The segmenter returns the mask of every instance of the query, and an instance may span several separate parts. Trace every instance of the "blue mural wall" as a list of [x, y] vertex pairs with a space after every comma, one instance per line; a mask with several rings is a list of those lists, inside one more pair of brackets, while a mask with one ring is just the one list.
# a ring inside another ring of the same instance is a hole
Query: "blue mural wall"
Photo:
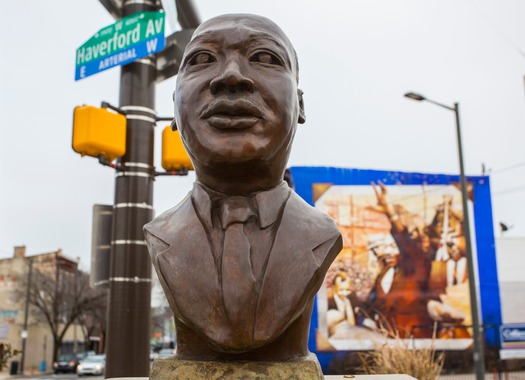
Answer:
[[[468, 176], [468, 182], [472, 184], [474, 212], [474, 217], [471, 222], [475, 227], [475, 242], [477, 257], [481, 317], [483, 324], [488, 325], [492, 324], [497, 325], [501, 324], [501, 310], [494, 237], [489, 176]], [[327, 167], [292, 167], [291, 171], [296, 192], [309, 204], [313, 205], [313, 185], [317, 183], [329, 183], [335, 185], [369, 185], [373, 182], [381, 181], [384, 185], [450, 185], [459, 183], [459, 177], [453, 175], [367, 170]], [[312, 352], [316, 352], [315, 332], [318, 324], [317, 301], [312, 316], [310, 331], [309, 347]], [[325, 371], [330, 361], [336, 353], [317, 353], [322, 366]], [[492, 337], [487, 335], [488, 344], [493, 344]]]

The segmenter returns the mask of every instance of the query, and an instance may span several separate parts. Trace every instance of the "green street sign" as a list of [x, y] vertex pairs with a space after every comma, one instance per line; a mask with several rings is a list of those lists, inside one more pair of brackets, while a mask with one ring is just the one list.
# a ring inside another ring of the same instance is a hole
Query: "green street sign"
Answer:
[[100, 30], [76, 51], [76, 60], [75, 81], [113, 67], [126, 64], [138, 59], [155, 53], [164, 49], [165, 45], [164, 29], [165, 13], [161, 11], [155, 12], [140, 12], [124, 18]]

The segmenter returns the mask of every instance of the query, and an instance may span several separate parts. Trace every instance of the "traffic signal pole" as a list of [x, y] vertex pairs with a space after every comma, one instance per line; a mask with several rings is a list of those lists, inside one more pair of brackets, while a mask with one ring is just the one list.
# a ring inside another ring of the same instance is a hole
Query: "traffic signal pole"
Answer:
[[[148, 56], [121, 67], [120, 97], [119, 106], [126, 114], [127, 121], [126, 152], [120, 159], [119, 166], [124, 170], [116, 171], [109, 281], [108, 320], [106, 346], [107, 364], [105, 374], [106, 378], [128, 377], [149, 377], [151, 282], [151, 263], [142, 230], [143, 225], [149, 222], [153, 217], [154, 149], [155, 103], [156, 61], [155, 56]], [[124, 2], [122, 12], [123, 17], [139, 12], [159, 10], [154, 1], [134, 1]]]
[[[191, 0], [166, 0], [175, 2], [177, 14], [169, 17], [177, 17], [182, 30], [171, 34], [166, 40], [166, 48], [145, 58], [141, 58], [121, 67], [120, 95], [119, 106], [116, 111], [126, 115], [126, 152], [118, 161], [117, 165], [110, 164], [104, 157], [99, 157], [99, 162], [117, 169], [116, 173], [109, 271], [109, 290], [106, 344], [106, 378], [137, 377], [148, 377], [150, 368], [149, 354], [150, 350], [151, 264], [142, 229], [153, 217], [153, 183], [155, 176], [164, 173], [156, 173], [154, 165], [154, 127], [157, 121], [166, 119], [157, 117], [155, 110], [155, 92], [156, 82], [164, 80], [177, 73], [185, 46], [191, 36], [192, 30], [201, 23]], [[141, 12], [162, 10], [161, 0], [99, 0], [116, 20]]]

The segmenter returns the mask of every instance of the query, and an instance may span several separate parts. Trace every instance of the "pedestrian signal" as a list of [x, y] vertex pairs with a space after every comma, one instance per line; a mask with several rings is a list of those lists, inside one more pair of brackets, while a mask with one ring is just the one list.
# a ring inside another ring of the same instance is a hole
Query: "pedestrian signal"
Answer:
[[73, 121], [73, 139], [72, 144], [73, 150], [83, 156], [86, 155], [96, 157], [104, 156], [110, 162], [119, 157], [124, 156], [126, 149], [126, 116], [112, 112], [104, 108], [100, 108], [84, 105], [75, 107]]
[[173, 131], [170, 126], [166, 126], [162, 134], [162, 167], [168, 171], [175, 171], [185, 169], [194, 170], [192, 163], [184, 147], [178, 131]]

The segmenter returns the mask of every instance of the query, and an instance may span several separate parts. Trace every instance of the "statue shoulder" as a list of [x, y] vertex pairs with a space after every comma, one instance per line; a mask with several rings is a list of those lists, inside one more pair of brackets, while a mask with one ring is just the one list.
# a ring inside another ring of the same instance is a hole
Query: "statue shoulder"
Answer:
[[180, 228], [180, 224], [184, 222], [184, 218], [179, 216], [189, 207], [191, 207], [191, 192], [178, 204], [172, 208], [164, 212], [145, 225], [144, 225], [143, 229], [146, 240], [146, 244], [154, 240], [159, 240], [169, 245], [168, 242], [168, 238], [178, 231], [175, 231]]
[[283, 220], [290, 235], [299, 237], [301, 244], [311, 249], [316, 260], [322, 271], [326, 270], [328, 265], [333, 261], [342, 248], [342, 236], [334, 220], [325, 213], [313, 207], [307, 203], [295, 193], [293, 192], [290, 197]]
[[332, 236], [336, 239], [340, 234], [339, 230], [334, 220], [330, 216], [309, 204], [305, 201], [296, 193], [292, 192], [287, 207], [289, 212], [297, 222], [298, 227], [310, 230], [314, 227], [318, 235], [323, 236]]

